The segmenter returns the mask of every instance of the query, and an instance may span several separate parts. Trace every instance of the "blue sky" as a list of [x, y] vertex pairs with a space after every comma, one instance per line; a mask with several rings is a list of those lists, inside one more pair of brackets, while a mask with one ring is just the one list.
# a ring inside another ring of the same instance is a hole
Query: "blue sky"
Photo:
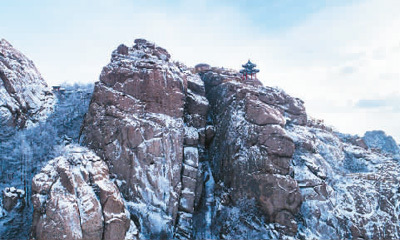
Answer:
[[103, 66], [109, 62], [111, 52], [121, 43], [132, 45], [135, 38], [146, 38], [167, 49], [175, 59], [192, 66], [200, 62], [237, 69], [249, 58], [256, 62], [261, 70], [259, 77], [266, 85], [280, 87], [290, 94], [305, 100], [308, 112], [314, 117], [324, 119], [327, 124], [333, 125], [340, 131], [362, 135], [366, 130], [383, 129], [400, 141], [399, 119], [400, 89], [400, 6], [399, 0], [236, 0], [176, 0], [164, 1], [142, 0], [73, 0], [65, 1], [43, 0], [3, 0], [0, 9], [0, 37], [6, 39], [32, 59], [49, 84], [64, 82], [93, 82], [97, 80]]

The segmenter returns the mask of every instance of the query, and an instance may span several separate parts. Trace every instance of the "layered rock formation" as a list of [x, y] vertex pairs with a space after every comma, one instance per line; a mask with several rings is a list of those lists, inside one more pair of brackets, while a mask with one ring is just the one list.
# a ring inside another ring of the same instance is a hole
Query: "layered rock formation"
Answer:
[[368, 148], [373, 150], [377, 150], [384, 154], [393, 155], [400, 159], [400, 148], [395, 141], [392, 136], [388, 136], [382, 131], [374, 130], [376, 131], [367, 131], [364, 135], [362, 139], [365, 143]]
[[129, 234], [128, 239], [136, 238], [138, 233], [135, 224], [131, 222], [129, 213], [126, 209], [123, 200], [117, 187], [110, 178], [108, 168], [104, 161], [103, 161], [93, 153], [85, 148], [74, 145], [68, 145], [63, 151], [63, 155], [50, 161], [34, 178], [32, 182], [32, 200], [34, 211], [32, 230], [32, 238], [39, 239], [124, 239], [127, 233]]
[[42, 77], [31, 60], [30, 60], [5, 40], [1, 38], [0, 43], [0, 126], [13, 126], [22, 127], [31, 125], [45, 118], [51, 112], [55, 99]]
[[14, 207], [18, 207], [18, 205], [20, 205], [19, 207], [23, 207], [25, 203], [24, 200], [25, 195], [25, 191], [21, 189], [17, 189], [14, 187], [6, 187], [2, 192], [2, 204], [3, 208], [7, 211], [11, 211]]
[[297, 182], [290, 176], [292, 172], [290, 162], [295, 149], [295, 145], [284, 129], [287, 122], [305, 125], [306, 115], [301, 101], [291, 97], [279, 90], [263, 87], [258, 80], [243, 82], [236, 72], [219, 70], [200, 73], [205, 83], [207, 94], [211, 108], [209, 114], [211, 122], [215, 129], [215, 135], [209, 147], [208, 152], [214, 178], [222, 186], [224, 197], [231, 200], [233, 204], [244, 198], [255, 199], [266, 217], [266, 221], [280, 224], [288, 235], [295, 235], [297, 231], [297, 224], [295, 217], [301, 206], [301, 197]]
[[399, 219], [399, 165], [394, 157], [396, 149], [391, 138], [381, 133], [367, 134], [362, 138], [334, 132], [321, 121], [315, 121], [306, 115], [302, 100], [290, 96], [281, 90], [264, 86], [257, 80], [243, 81], [237, 72], [203, 64], [191, 69], [178, 62], [173, 62], [167, 50], [139, 38], [131, 48], [121, 44], [112, 54], [111, 61], [103, 70], [95, 88], [90, 106], [81, 129], [81, 141], [95, 152], [99, 157], [85, 148], [74, 146], [67, 147], [64, 155], [51, 161], [33, 180], [33, 202], [35, 210], [32, 235], [38, 239], [75, 238], [79, 239], [182, 238], [213, 239], [230, 238], [267, 239], [296, 238], [335, 239], [352, 238], [373, 239], [400, 238]]
[[[234, 205], [241, 199], [256, 199], [268, 222], [275, 222], [288, 231], [288, 235], [294, 235], [298, 231], [294, 215], [299, 211], [301, 199], [296, 181], [291, 177], [290, 160], [294, 151], [294, 143], [285, 132], [284, 127], [287, 121], [297, 124], [305, 124], [307, 118], [301, 101], [275, 89], [262, 87], [261, 83], [256, 81], [242, 82], [236, 73], [214, 68], [202, 68], [201, 80], [199, 74], [194, 74], [182, 64], [171, 62], [167, 51], [145, 40], [137, 39], [133, 47], [121, 45], [113, 52], [111, 62], [102, 71], [100, 81], [96, 85], [90, 107], [82, 128], [83, 143], [87, 145], [109, 164], [110, 171], [118, 179], [120, 190], [129, 203], [128, 208], [140, 224], [143, 237], [167, 237], [188, 238], [192, 236], [193, 213], [201, 210], [201, 197], [205, 198], [203, 188], [207, 186], [212, 175], [229, 191], [230, 204]], [[208, 161], [211, 165], [211, 171], [207, 172]], [[219, 187], [220, 194], [227, 195]], [[217, 217], [216, 213], [211, 213], [213, 219]], [[281, 198], [287, 199], [284, 203]]]
[[298, 237], [302, 239], [396, 239], [400, 238], [399, 218], [400, 214], [398, 206], [400, 201], [399, 186], [400, 182], [399, 163], [389, 154], [384, 155], [375, 149], [368, 149], [362, 138], [333, 132], [330, 128], [320, 124], [310, 123], [306, 126], [292, 125], [287, 127], [289, 135], [294, 141], [296, 145], [296, 150], [293, 158], [294, 176], [300, 187], [303, 198], [299, 223], [300, 227]]
[[[136, 216], [142, 227], [142, 233], [147, 237], [173, 237], [175, 227], [179, 230], [180, 234], [187, 235], [190, 230], [185, 230], [186, 226], [190, 226], [190, 216], [194, 210], [195, 192], [197, 181], [199, 156], [204, 139], [200, 140], [199, 131], [204, 128], [208, 102], [204, 97], [204, 88], [199, 76], [191, 74], [178, 64], [171, 62], [169, 53], [164, 49], [139, 38], [134, 46], [129, 48], [123, 45], [113, 52], [111, 62], [103, 70], [100, 77], [100, 81], [96, 84], [89, 110], [83, 125], [83, 142], [91, 148], [109, 164], [110, 172], [115, 175], [119, 182], [119, 186], [126, 200], [130, 202], [129, 209], [131, 213]], [[178, 223], [178, 217], [182, 223], [182, 228]]]

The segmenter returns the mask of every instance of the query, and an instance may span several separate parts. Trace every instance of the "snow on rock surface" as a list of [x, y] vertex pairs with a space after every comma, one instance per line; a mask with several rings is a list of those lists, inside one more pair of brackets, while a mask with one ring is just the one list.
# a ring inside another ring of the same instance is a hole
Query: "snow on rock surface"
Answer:
[[53, 95], [42, 77], [31, 60], [29, 59], [5, 40], [1, 38], [0, 43], [0, 126], [13, 126], [22, 127], [34, 125], [35, 123], [44, 119], [51, 113], [55, 100]]
[[329, 128], [311, 124], [306, 126], [292, 125], [287, 126], [287, 131], [296, 144], [296, 149], [293, 158], [294, 177], [300, 186], [303, 203], [301, 207], [298, 238], [303, 239], [400, 239], [399, 205], [400, 199], [399, 188], [400, 180], [399, 163], [390, 155], [385, 155], [367, 149], [361, 138], [332, 132]]
[[[381, 134], [372, 140], [334, 132], [321, 121], [308, 117], [302, 101], [288, 95], [280, 89], [265, 87], [257, 80], [242, 80], [238, 72], [221, 68], [209, 67], [190, 69], [180, 63], [171, 61], [169, 53], [164, 49], [143, 39], [137, 39], [131, 48], [121, 44], [112, 54], [111, 62], [104, 67], [94, 91], [90, 106], [82, 127], [82, 142], [104, 159], [123, 196], [123, 200], [135, 227], [128, 232], [140, 238], [159, 239], [165, 238], [188, 239], [348, 239], [395, 239], [399, 238], [399, 167], [389, 139]], [[78, 205], [83, 199], [74, 204], [66, 204], [72, 212], [82, 208]], [[47, 180], [39, 184], [48, 189]]]
[[[214, 217], [214, 223], [221, 228], [214, 232], [214, 236], [221, 236], [225, 238], [246, 237], [245, 235], [237, 236], [235, 230], [228, 225], [229, 221], [223, 220], [230, 211], [237, 211], [238, 215], [246, 216], [252, 222], [244, 207], [246, 199], [254, 199], [254, 212], [263, 213], [253, 218], [261, 217], [268, 223], [275, 223], [281, 226], [280, 230], [285, 229], [285, 235], [294, 236], [297, 230], [296, 214], [300, 211], [301, 199], [300, 191], [297, 183], [291, 176], [290, 160], [294, 152], [295, 145], [286, 133], [284, 127], [287, 121], [305, 124], [306, 116], [301, 102], [276, 89], [263, 87], [259, 80], [242, 81], [237, 72], [221, 69], [211, 69], [201, 73], [201, 77], [205, 84], [207, 97], [210, 103], [210, 110], [208, 114], [211, 123], [214, 127], [214, 136], [208, 147], [208, 155], [213, 177], [217, 183], [215, 192], [217, 198], [216, 203], [219, 209], [225, 209], [213, 213]], [[272, 234], [272, 229], [268, 230], [260, 226], [264, 231]], [[260, 237], [264, 235], [260, 234], [251, 237]], [[247, 225], [243, 221], [240, 225]], [[251, 232], [251, 227], [246, 229]]]
[[127, 213], [123, 200], [117, 187], [110, 178], [108, 168], [105, 162], [88, 149], [75, 145], [69, 145], [65, 147], [63, 155], [52, 160], [33, 178], [32, 185], [32, 200], [34, 211], [32, 230], [32, 238], [39, 239], [124, 239], [126, 233], [130, 227], [135, 226], [130, 220], [129, 212]]
[[24, 200], [25, 195], [25, 191], [20, 189], [16, 189], [15, 187], [7, 187], [1, 192], [3, 192], [2, 197], [2, 202], [3, 208], [7, 211], [11, 211], [14, 207], [18, 207], [19, 204], [21, 208], [22, 207], [23, 207], [25, 203]]
[[205, 140], [199, 136], [205, 127], [208, 102], [204, 95], [204, 86], [198, 75], [194, 75], [183, 65], [170, 61], [170, 55], [166, 50], [143, 39], [136, 39], [133, 48], [121, 44], [112, 54], [111, 62], [104, 67], [94, 91], [91, 104], [83, 125], [83, 143], [93, 150], [109, 164], [111, 174], [114, 174], [120, 184], [119, 187], [124, 197], [129, 204], [128, 208], [131, 214], [137, 218], [141, 228], [141, 233], [144, 238], [173, 237], [176, 231], [176, 236], [190, 237], [192, 230], [185, 227], [191, 226], [191, 218], [196, 198], [195, 191], [198, 187], [198, 164], [200, 153], [199, 149]]
[[371, 149], [377, 150], [383, 153], [388, 154], [395, 155], [399, 160], [400, 158], [400, 148], [392, 137], [385, 134], [385, 132], [376, 130], [374, 131], [367, 131], [362, 138], [366, 145]]

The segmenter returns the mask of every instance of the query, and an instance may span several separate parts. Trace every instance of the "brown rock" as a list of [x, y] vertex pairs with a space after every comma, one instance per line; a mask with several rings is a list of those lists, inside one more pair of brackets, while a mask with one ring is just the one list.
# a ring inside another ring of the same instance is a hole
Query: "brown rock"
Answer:
[[248, 99], [246, 101], [246, 119], [252, 123], [259, 125], [276, 124], [283, 126], [285, 125], [285, 121], [283, 117], [279, 111], [259, 101]]
[[195, 67], [195, 71], [196, 73], [210, 70], [211, 66], [210, 68], [210, 65], [203, 63], [199, 63], [201, 64], [197, 64]]
[[3, 39], [0, 39], [0, 91], [2, 94], [2, 103], [0, 107], [0, 124], [5, 131], [5, 126], [12, 127], [23, 127], [32, 125], [41, 120], [45, 119], [52, 111], [55, 99], [49, 88], [32, 61], [19, 51], [13, 47], [10, 43]]
[[285, 132], [284, 129], [278, 126], [265, 126], [262, 130], [259, 136], [259, 142], [262, 146], [266, 147], [268, 153], [272, 155], [275, 155], [283, 157], [292, 157], [292, 156], [294, 152], [295, 146], [292, 139], [289, 138]]
[[273, 222], [277, 213], [283, 210], [286, 210], [293, 214], [297, 213], [301, 205], [301, 197], [297, 183], [295, 180], [289, 177], [268, 174], [266, 175], [258, 175], [254, 176], [255, 182], [254, 186], [251, 185], [252, 189], [258, 196], [259, 201], [263, 210], [271, 219]]
[[44, 239], [124, 239], [126, 233], [130, 225], [130, 221], [126, 213], [124, 203], [116, 186], [110, 181], [106, 164], [90, 151], [84, 148], [72, 145], [69, 145], [64, 149], [65, 153], [62, 157], [57, 158], [51, 161], [44, 167], [42, 172], [34, 177], [33, 182], [33, 191], [32, 200], [34, 208], [34, 215], [32, 227], [32, 236], [39, 240]]
[[[199, 129], [205, 128], [208, 102], [205, 96], [204, 84], [197, 75], [191, 74], [183, 64], [169, 62], [170, 56], [166, 50], [143, 39], [137, 39], [134, 46], [127, 49], [121, 46], [113, 52], [111, 62], [103, 68], [100, 78], [100, 82], [96, 84], [91, 103], [82, 128], [83, 142], [93, 149], [106, 160], [110, 167], [110, 173], [116, 176], [117, 181], [121, 183], [120, 189], [126, 200], [135, 202], [131, 211], [142, 223], [142, 229], [153, 234], [165, 234], [169, 237], [173, 237], [174, 228], [180, 228], [177, 222], [178, 210], [193, 212], [196, 191], [199, 154], [197, 148], [203, 143], [199, 141]], [[154, 224], [162, 227], [155, 229]]]
[[269, 105], [275, 106], [275, 107], [279, 108], [284, 115], [289, 118], [290, 122], [303, 126], [307, 124], [307, 115], [305, 111], [304, 102], [300, 99], [291, 97], [281, 90], [266, 87], [264, 90], [260, 92], [258, 96], [259, 100]]
[[128, 47], [126, 45], [122, 44], [118, 46], [117, 50], [118, 54], [127, 55], [128, 55]]
[[207, 144], [211, 143], [211, 142], [215, 135], [215, 130], [213, 126], [209, 125], [208, 125], [205, 130], [205, 144]]
[[10, 211], [19, 203], [23, 205], [24, 203], [24, 199], [25, 193], [24, 191], [20, 189], [16, 189], [15, 187], [10, 187], [12, 188], [7, 187], [2, 191], [3, 207], [6, 211]]
[[257, 82], [252, 83], [240, 80], [234, 72], [221, 70], [202, 73], [202, 78], [205, 83], [210, 106], [209, 110], [214, 124], [214, 135], [209, 147], [210, 162], [215, 180], [222, 183], [225, 188], [230, 189], [230, 197], [233, 205], [245, 198], [254, 198], [269, 221], [281, 224], [285, 228], [288, 235], [294, 236], [297, 231], [297, 224], [294, 216], [299, 212], [302, 199], [297, 183], [290, 175], [290, 162], [295, 149], [294, 143], [283, 128], [286, 122], [284, 116], [290, 106], [298, 106], [289, 102], [295, 100], [282, 92], [271, 88], [264, 88]]

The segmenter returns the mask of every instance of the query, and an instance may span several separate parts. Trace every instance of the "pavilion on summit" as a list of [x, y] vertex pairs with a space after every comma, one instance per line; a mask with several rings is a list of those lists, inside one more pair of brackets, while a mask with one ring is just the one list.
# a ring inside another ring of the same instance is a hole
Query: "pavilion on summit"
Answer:
[[248, 80], [248, 78], [253, 79], [253, 75], [254, 75], [254, 79], [256, 79], [256, 73], [260, 72], [259, 71], [258, 69], [255, 69], [256, 65], [249, 60], [248, 61], [246, 64], [242, 65], [243, 69], [239, 71], [242, 75], [242, 80]]

